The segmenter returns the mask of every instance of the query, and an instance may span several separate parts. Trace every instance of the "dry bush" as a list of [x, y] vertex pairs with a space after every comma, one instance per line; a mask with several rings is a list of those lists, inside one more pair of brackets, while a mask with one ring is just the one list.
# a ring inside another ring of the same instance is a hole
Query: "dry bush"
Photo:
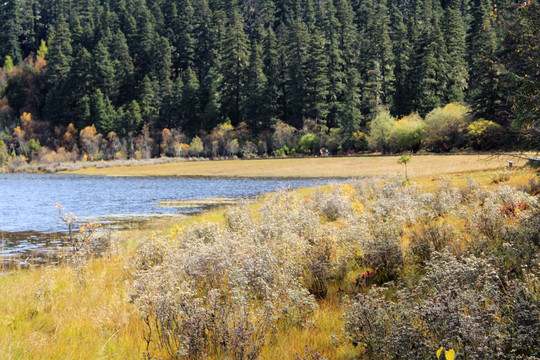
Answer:
[[342, 192], [342, 187], [333, 186], [330, 192], [316, 191], [312, 198], [313, 204], [310, 204], [311, 207], [316, 209], [326, 217], [330, 221], [334, 221], [346, 216], [349, 215], [352, 210], [350, 199]]
[[470, 257], [459, 260], [447, 254], [441, 254], [428, 264], [426, 276], [417, 287], [401, 289], [393, 299], [388, 299], [384, 289], [373, 288], [367, 295], [358, 295], [345, 312], [345, 331], [350, 341], [365, 348], [366, 357], [370, 359], [431, 358], [435, 350], [441, 346], [455, 349], [459, 357], [469, 359], [483, 359], [488, 353], [490, 358], [502, 359], [529, 358], [540, 355], [538, 348], [540, 342], [536, 334], [540, 328], [539, 303], [520, 280], [507, 280], [485, 260]]
[[[142, 244], [129, 266], [135, 277], [130, 285], [130, 294], [147, 326], [145, 337], [149, 356], [160, 349], [177, 358], [222, 357], [236, 359], [255, 359], [260, 355], [261, 347], [270, 341], [277, 328], [309, 326], [318, 300], [339, 294], [356, 295], [344, 314], [347, 340], [362, 347], [364, 358], [430, 358], [439, 347], [454, 348], [462, 358], [479, 359], [489, 353], [491, 357], [504, 359], [538, 356], [538, 341], [534, 335], [539, 327], [537, 285], [540, 224], [537, 198], [503, 185], [490, 191], [469, 180], [466, 190], [458, 190], [444, 183], [432, 194], [423, 193], [417, 187], [394, 182], [379, 185], [372, 182], [333, 187], [327, 192], [315, 192], [310, 199], [299, 199], [291, 192], [281, 191], [271, 196], [256, 211], [245, 203], [226, 209], [224, 224], [205, 222], [180, 230], [171, 238], [152, 238]], [[359, 273], [361, 287], [349, 284]], [[315, 352], [307, 352], [307, 358], [323, 358]]]
[[455, 230], [449, 225], [441, 225], [429, 220], [428, 222], [423, 224], [418, 230], [413, 230], [409, 244], [409, 250], [415, 262], [423, 265], [424, 264], [431, 259], [432, 253], [436, 252], [440, 252], [457, 237]]

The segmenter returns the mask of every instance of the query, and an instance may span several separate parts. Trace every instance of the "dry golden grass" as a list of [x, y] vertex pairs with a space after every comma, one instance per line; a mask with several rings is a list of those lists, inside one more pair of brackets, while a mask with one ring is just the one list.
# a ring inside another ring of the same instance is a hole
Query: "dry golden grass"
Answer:
[[137, 311], [126, 301], [125, 286], [126, 275], [122, 271], [122, 261], [117, 258], [110, 258], [90, 263], [87, 275], [87, 283], [83, 285], [76, 281], [71, 267], [45, 268], [18, 272], [0, 277], [0, 286], [2, 293], [0, 304], [0, 359], [87, 359], [106, 358], [139, 359], [143, 345], [140, 340], [142, 328]]
[[337, 298], [330, 298], [320, 302], [312, 318], [312, 324], [301, 328], [293, 328], [279, 329], [277, 335], [276, 340], [265, 346], [261, 354], [260, 359], [266, 360], [277, 359], [294, 359], [298, 356], [302, 357], [306, 356], [306, 347], [310, 350], [318, 353], [330, 359], [340, 360], [351, 359], [358, 350], [354, 348], [351, 344], [343, 340], [342, 332], [343, 320], [342, 318], [343, 310], [342, 306]]
[[[282, 159], [232, 160], [189, 162], [182, 162], [139, 166], [81, 169], [70, 173], [76, 174], [118, 176], [211, 176], [234, 177], [345, 177], [380, 176], [404, 176], [404, 166], [397, 163], [399, 156], [367, 156], [360, 157], [312, 158]], [[413, 157], [408, 165], [409, 176], [414, 177], [498, 168], [506, 166], [510, 156], [493, 157], [486, 155], [419, 155]], [[525, 161], [520, 159], [516, 165], [522, 165]]]

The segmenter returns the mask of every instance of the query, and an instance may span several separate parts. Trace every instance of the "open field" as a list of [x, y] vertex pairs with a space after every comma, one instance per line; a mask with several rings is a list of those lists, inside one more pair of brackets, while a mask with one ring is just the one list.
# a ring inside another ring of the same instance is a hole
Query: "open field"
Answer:
[[[151, 165], [99, 168], [89, 168], [68, 172], [75, 174], [117, 176], [210, 176], [233, 177], [344, 177], [387, 176], [402, 175], [404, 171], [404, 166], [397, 163], [399, 156], [367, 156], [365, 157], [305, 158], [277, 159], [238, 160], [230, 160], [168, 163]], [[408, 165], [409, 176], [413, 177], [491, 169], [507, 166], [507, 160], [511, 159], [518, 165], [522, 165], [526, 162], [509, 156], [469, 155], [419, 155], [413, 157]]]
[[[209, 252], [213, 245], [209, 243], [199, 252], [182, 251], [176, 255], [176, 244], [196, 235], [212, 234], [227, 251], [235, 251], [247, 261], [253, 258], [249, 248], [243, 249], [252, 237], [271, 224], [278, 224], [284, 237], [273, 243], [257, 245], [269, 251], [275, 246], [276, 254], [293, 251], [295, 246], [313, 246], [314, 253], [302, 251], [285, 262], [284, 269], [305, 264], [301, 282], [314, 291], [318, 289], [312, 277], [320, 274], [312, 268], [323, 255], [329, 276], [321, 279], [327, 287], [326, 294], [316, 300], [317, 306], [310, 315], [307, 323], [296, 325], [286, 318], [279, 320], [269, 332], [257, 358], [264, 359], [296, 359], [323, 360], [316, 353], [329, 359], [376, 358], [351, 343], [345, 324], [355, 317], [354, 309], [362, 304], [349, 305], [341, 300], [345, 294], [352, 299], [357, 292], [366, 294], [368, 288], [356, 289], [358, 277], [374, 267], [367, 262], [357, 262], [373, 249], [356, 242], [362, 231], [349, 225], [365, 226], [358, 220], [365, 216], [374, 216], [386, 202], [392, 202], [384, 212], [389, 221], [386, 226], [395, 226], [405, 231], [398, 241], [404, 255], [410, 252], [412, 236], [439, 224], [445, 229], [449, 226], [461, 235], [457, 238], [449, 232], [449, 252], [465, 258], [470, 250], [480, 255], [484, 250], [502, 256], [503, 264], [494, 263], [498, 271], [521, 271], [522, 258], [506, 253], [493, 230], [500, 226], [517, 226], [518, 210], [510, 208], [511, 217], [500, 216], [499, 205], [494, 208], [484, 208], [479, 200], [487, 196], [483, 189], [507, 196], [509, 190], [500, 190], [501, 171], [474, 171], [467, 174], [463, 168], [456, 173], [444, 175], [433, 173], [413, 178], [413, 186], [396, 187], [396, 196], [369, 201], [369, 192], [361, 195], [359, 188], [347, 186], [296, 189], [289, 198], [268, 194], [240, 209], [215, 209], [177, 221], [158, 219], [147, 227], [113, 232], [111, 249], [103, 256], [92, 259], [84, 268], [84, 282], [71, 265], [15, 271], [0, 276], [0, 359], [142, 359], [147, 348], [148, 329], [139, 310], [140, 300], [132, 301], [130, 285], [140, 276], [135, 269], [151, 275], [149, 279], [168, 280], [166, 273], [177, 271], [171, 262], [162, 263], [166, 272], [145, 261], [147, 255], [170, 251], [170, 255], [202, 260], [207, 256], [218, 256], [213, 263], [219, 263], [219, 253]], [[404, 256], [402, 267], [388, 269], [408, 284], [415, 284], [425, 271], [439, 271], [442, 265], [430, 270], [409, 255]], [[415, 205], [416, 198], [426, 191], [432, 193], [443, 208], [436, 208], [440, 213], [436, 222], [415, 220], [430, 202]], [[532, 170], [514, 169], [508, 173], [501, 185], [524, 186], [536, 175]], [[171, 359], [153, 324], [147, 355]], [[483, 225], [486, 210], [499, 217], [486, 232], [490, 238], [478, 243], [475, 227]], [[305, 243], [297, 244], [296, 226], [308, 226], [303, 234], [316, 244], [328, 245], [329, 254], [316, 252], [320, 247]], [[208, 359], [238, 358], [215, 345], [209, 337]], [[477, 195], [468, 188], [466, 176], [476, 181], [481, 188]], [[534, 284], [521, 275], [526, 281], [521, 286], [535, 296]], [[465, 196], [444, 186], [446, 182], [471, 195]], [[454, 206], [467, 206], [471, 213], [454, 212]], [[206, 294], [208, 284], [203, 276], [199, 291]], [[268, 284], [275, 292], [288, 283]], [[534, 254], [534, 249], [515, 247], [516, 251]], [[227, 240], [233, 234], [237, 240], [230, 249]], [[439, 330], [436, 323], [428, 324], [433, 335]], [[342, 268], [338, 264], [346, 265], [344, 276], [334, 270]], [[389, 296], [395, 300], [395, 289], [390, 286]], [[190, 232], [189, 226], [195, 226], [203, 231]], [[148, 244], [160, 244], [148, 253]], [[286, 300], [273, 300], [278, 308]], [[160, 300], [151, 290], [149, 299]], [[140, 289], [151, 289], [155, 280]], [[464, 328], [460, 336], [470, 333], [470, 328]], [[256, 300], [250, 303], [254, 308], [261, 307]], [[375, 332], [366, 339], [377, 341]], [[382, 349], [377, 358], [386, 359]], [[468, 226], [461, 218], [466, 213]], [[270, 266], [263, 261], [256, 266]], [[452, 269], [444, 276], [454, 276]], [[482, 289], [476, 296], [485, 296]], [[456, 351], [465, 351], [456, 344]], [[457, 309], [466, 313], [472, 309]], [[193, 246], [190, 239], [185, 245]], [[421, 158], [414, 157], [411, 164]], [[524, 216], [532, 211], [527, 208]], [[345, 205], [351, 200], [351, 208]], [[464, 306], [456, 302], [453, 306]]]

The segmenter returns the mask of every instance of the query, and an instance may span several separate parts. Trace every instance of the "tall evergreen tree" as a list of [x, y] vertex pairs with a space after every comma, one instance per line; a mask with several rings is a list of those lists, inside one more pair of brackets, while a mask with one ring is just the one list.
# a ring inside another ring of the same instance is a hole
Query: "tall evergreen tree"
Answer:
[[49, 84], [53, 87], [59, 86], [66, 80], [69, 73], [72, 59], [72, 46], [70, 30], [65, 18], [61, 17], [53, 32], [50, 37], [48, 44], [47, 63], [47, 76]]
[[363, 4], [362, 13], [367, 19], [364, 27], [361, 32], [361, 73], [363, 84], [363, 93], [364, 97], [363, 104], [364, 112], [374, 114], [378, 107], [382, 105], [391, 106], [394, 93], [394, 67], [395, 69], [394, 57], [390, 35], [389, 16], [386, 1], [379, 1], [375, 2], [367, 1]]
[[263, 63], [261, 57], [261, 48], [259, 44], [254, 41], [251, 46], [249, 66], [247, 70], [246, 91], [246, 95], [243, 106], [246, 114], [245, 121], [248, 125], [250, 129], [258, 131], [264, 127], [264, 123], [268, 121], [268, 111], [266, 101], [270, 99], [266, 99], [267, 79], [263, 71]]
[[324, 122], [325, 127], [328, 121], [329, 128], [336, 125], [337, 119], [341, 115], [341, 105], [344, 99], [345, 85], [345, 68], [346, 64], [343, 55], [343, 32], [342, 25], [337, 16], [336, 9], [332, 0], [329, 0], [326, 4], [322, 18], [322, 28], [324, 32], [324, 37], [314, 32], [313, 37], [312, 46], [317, 53], [317, 46], [314, 42], [325, 45], [320, 54], [311, 56], [311, 62], [325, 64], [327, 74], [325, 79], [322, 75], [318, 75], [321, 89], [318, 92], [325, 95], [326, 99], [320, 101], [318, 118], [328, 120]]
[[117, 84], [115, 81], [114, 67], [110, 59], [109, 52], [106, 45], [101, 40], [97, 45], [92, 56], [93, 64], [93, 70], [92, 72], [94, 79], [93, 83], [95, 87], [101, 90], [101, 92], [107, 96], [116, 97], [118, 92]]
[[6, 56], [10, 56], [13, 60], [14, 64], [19, 64], [22, 60], [21, 46], [19, 40], [23, 30], [21, 22], [21, 16], [20, 12], [21, 4], [20, 0], [5, 0], [0, 3], [0, 59], [2, 63]]
[[245, 95], [245, 86], [247, 79], [247, 70], [249, 62], [249, 45], [247, 37], [244, 31], [242, 18], [239, 10], [233, 10], [222, 45], [220, 65], [220, 70], [222, 77], [220, 84], [220, 89], [221, 109], [224, 118], [229, 118], [234, 126], [245, 119], [245, 114], [242, 108]]
[[175, 79], [172, 87], [171, 92], [163, 101], [160, 113], [160, 120], [159, 127], [171, 129], [172, 128], [181, 128], [183, 124], [182, 123], [182, 104], [183, 84], [182, 77], [180, 76]]
[[98, 131], [103, 134], [107, 134], [111, 131], [117, 131], [115, 122], [116, 118], [116, 114], [113, 106], [111, 102], [108, 97], [104, 95], [100, 89], [97, 89], [90, 97], [90, 120], [92, 124], [95, 124]]
[[392, 26], [391, 33], [391, 37], [393, 44], [393, 50], [395, 61], [395, 91], [391, 108], [393, 113], [400, 115], [406, 115], [412, 113], [412, 105], [413, 93], [411, 90], [411, 84], [410, 79], [412, 47], [408, 30], [403, 18], [403, 14], [397, 3], [393, 1], [390, 13], [390, 17]]
[[287, 57], [286, 61], [287, 65], [287, 113], [288, 115], [287, 122], [291, 125], [297, 128], [301, 128], [306, 112], [306, 107], [308, 72], [308, 65], [310, 37], [307, 27], [302, 21], [296, 20], [291, 26], [289, 31], [287, 47]]
[[182, 123], [182, 129], [191, 135], [197, 134], [201, 127], [201, 120], [200, 115], [201, 111], [200, 96], [200, 84], [194, 71], [189, 67], [184, 73], [183, 81], [182, 104], [182, 117], [181, 115]]
[[49, 87], [49, 92], [47, 93], [46, 104], [44, 112], [53, 125], [67, 125], [71, 122], [66, 112], [67, 106], [67, 96], [70, 92], [67, 84], [67, 80], [71, 70], [72, 54], [71, 34], [67, 23], [64, 17], [60, 17], [58, 22], [51, 35], [49, 41], [48, 51], [46, 56], [47, 64], [46, 68], [47, 72], [47, 83]]
[[263, 67], [263, 71], [267, 81], [266, 82], [264, 92], [264, 96], [266, 100], [265, 109], [266, 117], [269, 121], [264, 126], [269, 127], [279, 116], [279, 103], [283, 101], [282, 84], [286, 81], [281, 76], [281, 72], [279, 58], [279, 53], [278, 44], [275, 32], [270, 28], [267, 29], [263, 41], [263, 49], [262, 53]]
[[442, 35], [437, 18], [436, 16], [430, 29], [422, 34], [421, 40], [417, 45], [424, 49], [417, 52], [417, 61], [414, 69], [414, 73], [417, 77], [414, 105], [416, 110], [423, 116], [433, 109], [444, 104], [445, 94], [448, 76], [448, 69], [447, 65], [448, 57], [445, 44]]
[[472, 105], [475, 112], [478, 116], [493, 120], [504, 121], [497, 115], [501, 115], [498, 108], [499, 95], [498, 94], [500, 83], [499, 73], [500, 69], [497, 56], [497, 39], [493, 21], [490, 15], [493, 7], [490, 0], [475, 0], [473, 7], [473, 20], [470, 37], [470, 62], [471, 66], [468, 98]]
[[[305, 85], [306, 95], [304, 101], [305, 112], [303, 116], [317, 121], [321, 126], [326, 127], [326, 121], [329, 110], [329, 105], [328, 100], [329, 90], [332, 91], [331, 84], [331, 79], [329, 82], [329, 75], [328, 66], [331, 62], [325, 51], [326, 42], [323, 36], [316, 30], [311, 38], [309, 49], [309, 58], [306, 64], [306, 87]], [[339, 80], [333, 77], [332, 79], [337, 82]], [[332, 102], [333, 106], [336, 107], [336, 102]], [[335, 100], [335, 97], [330, 98]]]
[[462, 102], [464, 99], [465, 91], [467, 87], [468, 73], [468, 67], [466, 59], [467, 54], [466, 41], [466, 33], [464, 21], [461, 15], [458, 1], [453, 1], [445, 11], [444, 24], [444, 31], [446, 42], [448, 58], [452, 60], [448, 68], [448, 80], [447, 91], [445, 99], [445, 103], [458, 102]]
[[113, 88], [118, 90], [116, 96], [111, 96], [112, 103], [117, 106], [121, 105], [134, 96], [133, 91], [134, 74], [135, 70], [129, 51], [126, 39], [121, 30], [119, 30], [113, 35], [109, 49], [110, 59], [112, 62], [114, 77], [114, 83]]

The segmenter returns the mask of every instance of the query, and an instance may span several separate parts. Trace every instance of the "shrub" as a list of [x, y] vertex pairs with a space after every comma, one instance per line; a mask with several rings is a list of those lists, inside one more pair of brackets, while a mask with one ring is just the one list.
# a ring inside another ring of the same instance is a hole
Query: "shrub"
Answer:
[[325, 145], [329, 150], [330, 153], [336, 153], [342, 148], [342, 144], [343, 132], [341, 128], [332, 128], [329, 130], [329, 134], [326, 141]]
[[403, 264], [403, 257], [402, 248], [399, 241], [401, 229], [389, 223], [385, 223], [372, 226], [371, 238], [365, 244], [363, 250], [364, 255], [363, 260], [366, 266], [375, 271], [375, 278], [377, 283], [382, 283], [396, 279]]
[[297, 129], [279, 120], [274, 126], [274, 132], [271, 138], [272, 149], [275, 150], [286, 147], [290, 148], [296, 148], [298, 143], [297, 136]]
[[484, 119], [480, 119], [470, 124], [467, 128], [467, 135], [469, 143], [475, 150], [489, 150], [499, 148], [504, 144], [505, 132], [501, 125]]
[[474, 257], [468, 257], [460, 260], [443, 252], [429, 262], [426, 275], [419, 285], [402, 289], [390, 298], [385, 288], [374, 288], [365, 295], [358, 295], [345, 312], [345, 333], [350, 342], [363, 346], [367, 359], [432, 358], [435, 350], [441, 347], [455, 349], [459, 358], [480, 359], [489, 354], [491, 358], [506, 359], [537, 357], [540, 353], [538, 349], [539, 340], [536, 336], [540, 322], [538, 314], [538, 302], [520, 281], [503, 279], [495, 268], [485, 261]]
[[[538, 292], [540, 222], [537, 199], [507, 186], [488, 191], [469, 179], [466, 190], [458, 190], [444, 183], [433, 194], [420, 192], [415, 185], [405, 186], [397, 181], [383, 184], [368, 182], [331, 187], [329, 191], [317, 191], [308, 199], [299, 198], [292, 192], [280, 191], [268, 197], [260, 208], [253, 209], [245, 203], [226, 209], [224, 225], [206, 222], [178, 230], [172, 238], [152, 238], [141, 244], [134, 259], [128, 265], [134, 273], [129, 292], [147, 327], [145, 335], [149, 349], [167, 349], [170, 358], [258, 358], [262, 345], [273, 339], [276, 329], [309, 325], [318, 299], [344, 294], [357, 296], [345, 302], [344, 323], [345, 339], [362, 348], [358, 355], [369, 359], [434, 358], [437, 348], [456, 349], [457, 358], [482, 359], [486, 354], [499, 359], [539, 357], [538, 331], [540, 327]], [[321, 357], [308, 351], [307, 358]]]
[[303, 136], [302, 137], [300, 141], [299, 146], [300, 150], [306, 153], [312, 154], [319, 146], [320, 139], [316, 134], [310, 133]]
[[401, 119], [395, 123], [391, 130], [390, 137], [390, 144], [392, 149], [397, 152], [406, 151], [410, 151], [417, 152], [421, 147], [426, 135], [426, 126], [425, 124], [418, 114], [414, 113]]
[[329, 192], [317, 191], [313, 197], [314, 204], [312, 206], [322, 213], [329, 221], [334, 221], [348, 215], [352, 211], [351, 202], [347, 196], [341, 191], [341, 188], [336, 186]]
[[2, 169], [7, 162], [9, 156], [8, 153], [7, 147], [4, 141], [0, 140], [0, 165], [2, 165]]
[[396, 121], [390, 114], [388, 110], [383, 110], [377, 114], [370, 124], [370, 128], [368, 140], [369, 148], [375, 151], [379, 151], [383, 153], [383, 154], [389, 151], [390, 147], [390, 141], [392, 129]]
[[409, 245], [410, 252], [415, 262], [424, 265], [431, 260], [431, 257], [434, 252], [440, 252], [444, 250], [448, 244], [456, 238], [456, 234], [450, 225], [440, 225], [435, 222], [429, 221], [421, 226], [420, 229], [413, 230], [410, 240]]
[[450, 103], [443, 108], [437, 108], [428, 113], [425, 120], [427, 131], [425, 143], [428, 150], [436, 152], [447, 152], [454, 148], [462, 147], [466, 141], [466, 129], [467, 125], [470, 121], [470, 114], [471, 110], [466, 106], [454, 103]]
[[[520, 190], [528, 193], [533, 196], [536, 195], [540, 194], [540, 176], [536, 176], [529, 179], [528, 184], [520, 186]], [[1, 143], [0, 145], [0, 159], [1, 157]]]
[[198, 157], [202, 155], [204, 151], [204, 147], [203, 143], [199, 137], [195, 136], [189, 145], [189, 155], [192, 156]]

